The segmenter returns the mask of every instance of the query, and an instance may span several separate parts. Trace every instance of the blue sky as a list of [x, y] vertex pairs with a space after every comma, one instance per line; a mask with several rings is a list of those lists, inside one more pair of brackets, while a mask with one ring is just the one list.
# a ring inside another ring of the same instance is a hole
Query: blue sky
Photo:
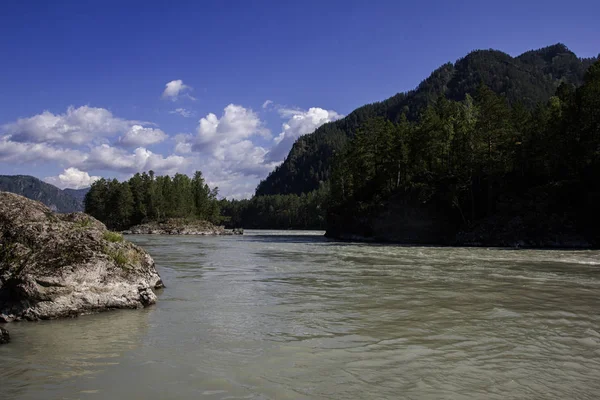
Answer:
[[580, 57], [596, 56], [600, 51], [599, 1], [410, 2], [390, 1], [215, 1], [145, 2], [125, 1], [6, 1], [1, 4], [0, 22], [0, 174], [31, 174], [63, 187], [83, 187], [99, 176], [125, 178], [138, 171], [153, 169], [158, 173], [189, 173], [200, 168], [211, 184], [220, 186], [222, 195], [240, 197], [251, 196], [257, 183], [282, 160], [296, 138], [327, 122], [342, 117], [357, 107], [411, 89], [442, 63], [456, 60], [474, 49], [495, 48], [513, 55], [562, 41]]

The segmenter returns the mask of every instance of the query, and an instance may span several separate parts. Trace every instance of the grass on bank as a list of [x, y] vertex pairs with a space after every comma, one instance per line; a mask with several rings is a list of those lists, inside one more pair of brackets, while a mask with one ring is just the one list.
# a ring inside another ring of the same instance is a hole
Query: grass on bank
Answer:
[[106, 231], [103, 235], [103, 238], [107, 241], [113, 243], [119, 243], [123, 241], [123, 235], [119, 233], [110, 231]]

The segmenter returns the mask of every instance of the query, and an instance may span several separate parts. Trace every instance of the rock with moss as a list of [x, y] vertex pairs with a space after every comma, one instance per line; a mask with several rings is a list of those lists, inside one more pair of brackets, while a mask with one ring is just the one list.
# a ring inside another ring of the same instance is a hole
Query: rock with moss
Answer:
[[243, 235], [243, 229], [236, 229], [230, 230], [226, 229], [222, 226], [218, 226], [204, 220], [192, 220], [173, 218], [162, 221], [154, 221], [134, 226], [122, 233], [127, 234], [147, 234], [170, 235], [197, 235], [210, 236], [233, 235]]
[[84, 213], [56, 214], [43, 204], [12, 193], [0, 192], [0, 321], [51, 319], [123, 308], [140, 308], [155, 303], [157, 298], [153, 290], [163, 286], [161, 279], [155, 268], [154, 260], [141, 248], [124, 240], [120, 234], [109, 232], [102, 223]]

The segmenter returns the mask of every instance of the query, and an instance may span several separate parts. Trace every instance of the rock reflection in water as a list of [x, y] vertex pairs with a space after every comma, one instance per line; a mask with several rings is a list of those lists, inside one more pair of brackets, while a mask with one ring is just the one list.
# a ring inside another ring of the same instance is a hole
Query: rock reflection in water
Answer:
[[148, 310], [121, 310], [112, 312], [82, 316], [76, 319], [13, 323], [9, 325], [13, 340], [10, 345], [0, 348], [0, 389], [2, 398], [60, 398], [52, 395], [56, 383], [68, 386], [76, 387], [82, 378], [97, 374], [121, 362], [123, 355], [139, 346], [148, 326]]

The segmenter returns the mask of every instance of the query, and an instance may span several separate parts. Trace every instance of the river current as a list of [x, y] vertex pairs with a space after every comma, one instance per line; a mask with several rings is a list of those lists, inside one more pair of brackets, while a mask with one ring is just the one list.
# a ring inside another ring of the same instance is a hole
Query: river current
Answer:
[[519, 250], [474, 248], [446, 248], [344, 243], [326, 240], [320, 232], [247, 231], [244, 236], [216, 237], [174, 236], [131, 236], [127, 238], [149, 250], [166, 285], [156, 305], [147, 309], [118, 311], [66, 320], [8, 324], [14, 342], [0, 347], [0, 398], [8, 399], [520, 399], [597, 399], [600, 394], [600, 251]]

